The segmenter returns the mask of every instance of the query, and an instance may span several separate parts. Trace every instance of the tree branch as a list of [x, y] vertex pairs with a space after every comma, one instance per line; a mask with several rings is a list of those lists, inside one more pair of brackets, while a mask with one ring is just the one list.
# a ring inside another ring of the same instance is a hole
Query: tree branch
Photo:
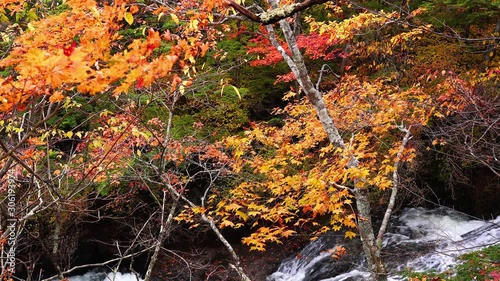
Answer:
[[238, 4], [232, 0], [225, 0], [226, 4], [230, 6], [246, 17], [252, 21], [266, 25], [276, 23], [281, 20], [290, 17], [296, 13], [306, 9], [309, 7], [327, 2], [328, 0], [306, 0], [302, 2], [288, 5], [284, 5], [259, 14], [257, 14]]
[[396, 156], [394, 164], [393, 180], [390, 199], [381, 225], [377, 237], [377, 245], [381, 246], [383, 241], [383, 237], [387, 228], [391, 216], [395, 205], [396, 197], [398, 192], [399, 186], [399, 170], [401, 158], [404, 151], [409, 140], [412, 138], [410, 130], [411, 126], [408, 128], [404, 128], [402, 124], [399, 129], [405, 133], [403, 139]]
[[[62, 275], [66, 275], [75, 271], [81, 269], [92, 267], [99, 267], [107, 265], [111, 263], [112, 263], [135, 256], [136, 256], [153, 248], [155, 246], [151, 246], [149, 247], [144, 249], [136, 253], [132, 253], [124, 256], [119, 257], [100, 263], [95, 263], [76, 266], [70, 269], [60, 273], [64, 274]], [[53, 280], [58, 277], [58, 275], [54, 275], [54, 276], [41, 280], [44, 281], [48, 281]]]

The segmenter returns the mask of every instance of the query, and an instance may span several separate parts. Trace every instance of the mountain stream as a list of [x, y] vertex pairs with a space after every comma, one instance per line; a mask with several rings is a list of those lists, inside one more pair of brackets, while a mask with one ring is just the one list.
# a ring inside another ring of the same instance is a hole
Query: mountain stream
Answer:
[[[448, 208], [441, 207], [433, 210], [418, 208], [405, 209], [399, 216], [395, 216], [388, 233], [384, 236], [383, 249], [384, 259], [388, 268], [390, 281], [406, 280], [399, 274], [407, 268], [417, 272], [431, 271], [444, 272], [458, 263], [457, 258], [460, 254], [480, 249], [495, 244], [500, 244], [500, 216], [493, 220], [488, 221], [471, 219], [465, 215]], [[300, 253], [288, 258], [282, 262], [277, 271], [267, 277], [267, 281], [351, 281], [366, 280], [368, 273], [363, 263], [361, 244], [358, 239], [351, 241], [344, 239], [340, 233], [329, 233], [306, 246]], [[338, 260], [334, 259], [328, 250], [341, 245], [348, 250], [346, 257], [342, 257]]]
[[[500, 244], [500, 216], [495, 219], [487, 221], [471, 219], [463, 214], [447, 208], [443, 207], [431, 210], [420, 208], [409, 208], [393, 218], [389, 231], [385, 235], [383, 245], [383, 254], [389, 273], [389, 281], [400, 281], [405, 279], [401, 274], [406, 268], [418, 272], [428, 271], [443, 272], [450, 269], [459, 262], [456, 258], [461, 254], [476, 250], [495, 244]], [[298, 253], [282, 261], [277, 270], [267, 277], [266, 281], [357, 281], [365, 280], [368, 275], [363, 259], [363, 255], [359, 239], [345, 239], [342, 232], [331, 232], [310, 243]], [[103, 280], [126, 281], [134, 281], [138, 280], [135, 275], [127, 273], [117, 273], [114, 277], [112, 273], [92, 271], [84, 275], [71, 277], [69, 281], [99, 281]], [[342, 245], [347, 250], [347, 254], [337, 259], [333, 258], [330, 250]]]

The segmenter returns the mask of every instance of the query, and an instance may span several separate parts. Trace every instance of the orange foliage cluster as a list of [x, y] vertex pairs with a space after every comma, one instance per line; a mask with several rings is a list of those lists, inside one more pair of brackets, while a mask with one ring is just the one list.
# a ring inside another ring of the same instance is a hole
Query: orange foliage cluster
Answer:
[[[254, 174], [231, 191], [231, 199], [219, 202], [217, 210], [224, 220], [236, 219], [250, 222], [257, 231], [242, 241], [255, 250], [264, 250], [267, 242], [279, 242], [299, 229], [308, 230], [316, 235], [331, 230], [339, 230], [344, 227], [355, 228], [356, 224], [349, 187], [357, 180], [357, 187], [376, 188], [383, 190], [392, 186], [392, 175], [395, 163], [411, 161], [415, 156], [414, 148], [408, 147], [398, 156], [404, 129], [413, 129], [425, 125], [434, 112], [430, 97], [417, 86], [406, 90], [384, 84], [382, 80], [369, 82], [352, 75], [344, 77], [336, 90], [326, 94], [324, 98], [339, 129], [344, 132], [348, 144], [345, 149], [336, 148], [327, 141], [326, 135], [311, 105], [304, 99], [289, 105], [283, 110], [276, 110], [277, 114], [287, 116], [283, 127], [272, 127], [260, 124], [247, 131], [245, 137], [233, 137], [225, 140], [232, 149], [235, 160], [233, 167], [237, 172]], [[359, 161], [359, 166], [347, 168], [348, 163], [353, 157]], [[351, 239], [356, 234], [348, 230], [345, 235]], [[327, 225], [317, 223], [320, 220], [328, 221]]]
[[[120, 185], [126, 173], [132, 171], [140, 182], [142, 175], [133, 162], [142, 158], [143, 150], [148, 150], [148, 167], [157, 171], [160, 183], [174, 186], [180, 192], [189, 179], [175, 172], [162, 170], [166, 161], [176, 168], [191, 157], [203, 162], [225, 167], [230, 166], [233, 172], [246, 176], [234, 188], [221, 192], [215, 191], [208, 199], [207, 206], [188, 207], [176, 219], [196, 225], [196, 216], [202, 214], [217, 221], [220, 227], [237, 228], [247, 224], [255, 231], [242, 241], [253, 249], [263, 251], [268, 242], [278, 242], [304, 229], [315, 236], [328, 231], [346, 229], [345, 238], [355, 238], [356, 219], [351, 190], [354, 181], [357, 188], [376, 188], [380, 190], [391, 188], [396, 163], [413, 161], [416, 152], [410, 145], [400, 150], [406, 130], [417, 130], [435, 116], [442, 116], [435, 109], [432, 98], [419, 83], [406, 88], [399, 87], [389, 77], [370, 80], [359, 75], [345, 74], [332, 91], [325, 93], [323, 97], [336, 126], [343, 135], [345, 148], [334, 147], [328, 140], [323, 127], [309, 102], [302, 98], [274, 112], [284, 118], [284, 126], [275, 127], [265, 124], [255, 124], [242, 136], [232, 136], [217, 144], [200, 143], [189, 137], [181, 140], [169, 139], [167, 126], [160, 119], [140, 120], [140, 114], [134, 114], [135, 104], [129, 101], [120, 113], [103, 112], [93, 129], [85, 133], [35, 130], [15, 152], [23, 154], [20, 160], [33, 167], [52, 151], [36, 150], [50, 137], [58, 136], [81, 141], [68, 162], [56, 163], [49, 173], [56, 179], [67, 177], [77, 182], [108, 183], [111, 187]], [[15, 40], [12, 50], [0, 63], [1, 69], [11, 69], [11, 76], [0, 79], [0, 113], [23, 108], [41, 100], [57, 103], [70, 100], [67, 96], [76, 93], [93, 95], [110, 92], [115, 96], [150, 87], [154, 81], [165, 81], [163, 101], [174, 100], [173, 95], [190, 86], [196, 73], [195, 61], [215, 45], [215, 36], [220, 32], [209, 26], [218, 20], [213, 11], [218, 10], [222, 16], [230, 13], [219, 0], [202, 1], [186, 0], [175, 7], [158, 7], [153, 11], [158, 18], [169, 17], [179, 27], [176, 34], [145, 28], [143, 38], [132, 40], [123, 37], [120, 32], [125, 24], [131, 25], [142, 8], [125, 0], [114, 1], [113, 5], [100, 4], [93, 0], [67, 0], [68, 9], [58, 14], [30, 23], [25, 31]], [[298, 38], [298, 44], [311, 59], [331, 60], [346, 57], [336, 45], [354, 43], [355, 49], [350, 55], [363, 59], [373, 56], [391, 56], [395, 49], [405, 51], [408, 43], [424, 33], [425, 27], [408, 30], [389, 37], [384, 43], [365, 44], [354, 39], [359, 31], [388, 24], [398, 19], [398, 14], [382, 14], [361, 13], [343, 21], [318, 22], [311, 18], [306, 19], [313, 33]], [[443, 84], [435, 87], [442, 94], [438, 101], [451, 111], [463, 108], [473, 100], [469, 84], [450, 74]], [[281, 58], [277, 51], [269, 52], [269, 40], [259, 37], [248, 53], [266, 55], [251, 65], [266, 65], [277, 63]], [[22, 1], [8, 0], [0, 3], [0, 13], [6, 9], [14, 12]], [[337, 257], [343, 254], [344, 249], [337, 249], [331, 253]], [[291, 98], [298, 94], [291, 92], [284, 97]], [[232, 151], [232, 158], [225, 154], [226, 149]], [[281, 78], [287, 81], [294, 77], [288, 75]], [[348, 165], [355, 158], [359, 165]], [[163, 45], [167, 51], [156, 52]], [[164, 165], [158, 169], [155, 160]], [[69, 197], [81, 191], [76, 189]], [[498, 74], [494, 69], [489, 75]]]
[[[90, 180], [97, 183], [106, 182], [112, 186], [118, 186], [129, 168], [134, 169], [133, 161], [144, 158], [143, 153], [149, 153], [148, 158], [160, 163], [164, 161], [177, 167], [194, 155], [200, 161], [211, 161], [220, 165], [224, 165], [230, 160], [216, 144], [201, 143], [193, 138], [189, 137], [178, 140], [168, 139], [165, 133], [166, 125], [156, 117], [144, 124], [135, 116], [126, 113], [112, 114], [102, 114], [98, 121], [100, 125], [96, 129], [85, 134], [77, 149], [84, 150], [85, 154], [80, 155], [74, 162], [76, 166], [71, 171], [71, 177], [80, 180]], [[171, 184], [175, 181], [175, 185], [183, 185], [188, 180], [172, 174], [168, 177]]]
[[[143, 39], [130, 41], [121, 36], [119, 32], [125, 22], [130, 20], [129, 5], [131, 12], [137, 12], [137, 6], [130, 6], [127, 1], [114, 1], [113, 5], [99, 6], [94, 0], [80, 1], [67, 1], [69, 9], [61, 13], [30, 23], [27, 30], [16, 39], [13, 49], [6, 58], [0, 61], [0, 68], [12, 68], [12, 76], [0, 79], [0, 111], [7, 111], [17, 107], [23, 108], [29, 101], [44, 96], [49, 98], [51, 102], [61, 101], [66, 94], [77, 92], [91, 95], [111, 91], [116, 95], [128, 92], [134, 85], [139, 88], [146, 87], [159, 78], [168, 78], [173, 92], [183, 80], [177, 75], [187, 75], [196, 70], [190, 66], [195, 63], [195, 57], [206, 53], [210, 43], [199, 41], [202, 37], [200, 27], [207, 25], [208, 19], [192, 20], [178, 36], [171, 36], [168, 32], [162, 36], [156, 30], [148, 29]], [[168, 53], [155, 54], [154, 50], [162, 44], [172, 45]], [[190, 17], [209, 16], [209, 13], [192, 13]], [[211, 9], [210, 1], [206, 1], [200, 9]], [[172, 18], [180, 19], [170, 10]], [[160, 13], [168, 8], [164, 8], [156, 12]]]

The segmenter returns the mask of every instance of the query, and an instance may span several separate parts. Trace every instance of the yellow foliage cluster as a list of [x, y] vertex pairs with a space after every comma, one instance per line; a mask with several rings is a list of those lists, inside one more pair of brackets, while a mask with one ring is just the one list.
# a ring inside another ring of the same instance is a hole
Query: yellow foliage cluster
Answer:
[[[264, 250], [267, 242], [279, 243], [281, 239], [301, 230], [308, 230], [313, 236], [331, 230], [356, 229], [356, 215], [352, 212], [350, 187], [356, 182], [357, 187], [376, 188], [383, 190], [391, 187], [395, 163], [410, 161], [415, 157], [414, 148], [408, 147], [398, 156], [405, 130], [425, 125], [434, 112], [430, 98], [418, 85], [409, 89], [401, 89], [395, 86], [383, 84], [383, 80], [370, 82], [355, 76], [345, 76], [335, 91], [325, 94], [324, 99], [338, 128], [343, 132], [346, 140], [346, 149], [336, 148], [329, 143], [314, 110], [304, 98], [275, 113], [287, 116], [283, 127], [273, 127], [258, 123], [242, 137], [230, 137], [225, 143], [233, 150], [236, 171], [249, 174], [247, 179], [231, 191], [230, 201], [219, 201], [219, 209], [225, 209], [220, 215], [226, 220], [237, 219], [250, 220], [255, 231], [242, 241], [255, 250]], [[346, 168], [351, 158], [359, 160], [359, 166]], [[348, 230], [345, 234], [346, 238], [354, 238], [355, 232]]]
[[339, 22], [335, 21], [321, 22], [317, 22], [314, 18], [310, 17], [306, 18], [306, 22], [310, 24], [311, 31], [321, 34], [329, 34], [332, 41], [344, 42], [352, 40], [358, 32], [368, 28], [380, 26], [388, 22], [395, 17], [396, 13], [388, 14], [382, 13], [378, 15], [372, 13], [364, 12]]

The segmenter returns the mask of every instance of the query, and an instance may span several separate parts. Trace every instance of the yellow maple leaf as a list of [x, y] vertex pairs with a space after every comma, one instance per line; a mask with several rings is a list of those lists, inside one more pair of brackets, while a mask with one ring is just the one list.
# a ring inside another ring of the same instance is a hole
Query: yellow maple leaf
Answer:
[[234, 227], [234, 223], [228, 220], [223, 220], [220, 225], [221, 228], [228, 227]]
[[352, 239], [356, 237], [356, 233], [355, 233], [351, 231], [346, 231], [345, 235], [345, 239], [346, 238]]
[[230, 211], [236, 211], [241, 208], [242, 208], [242, 206], [238, 204], [234, 203], [230, 203], [232, 204], [227, 205], [223, 208], [225, 208], [225, 210]]
[[241, 211], [236, 211], [235, 213], [238, 217], [244, 221], [248, 221], [247, 220], [249, 216], [250, 215], [248, 215], [245, 213]]

